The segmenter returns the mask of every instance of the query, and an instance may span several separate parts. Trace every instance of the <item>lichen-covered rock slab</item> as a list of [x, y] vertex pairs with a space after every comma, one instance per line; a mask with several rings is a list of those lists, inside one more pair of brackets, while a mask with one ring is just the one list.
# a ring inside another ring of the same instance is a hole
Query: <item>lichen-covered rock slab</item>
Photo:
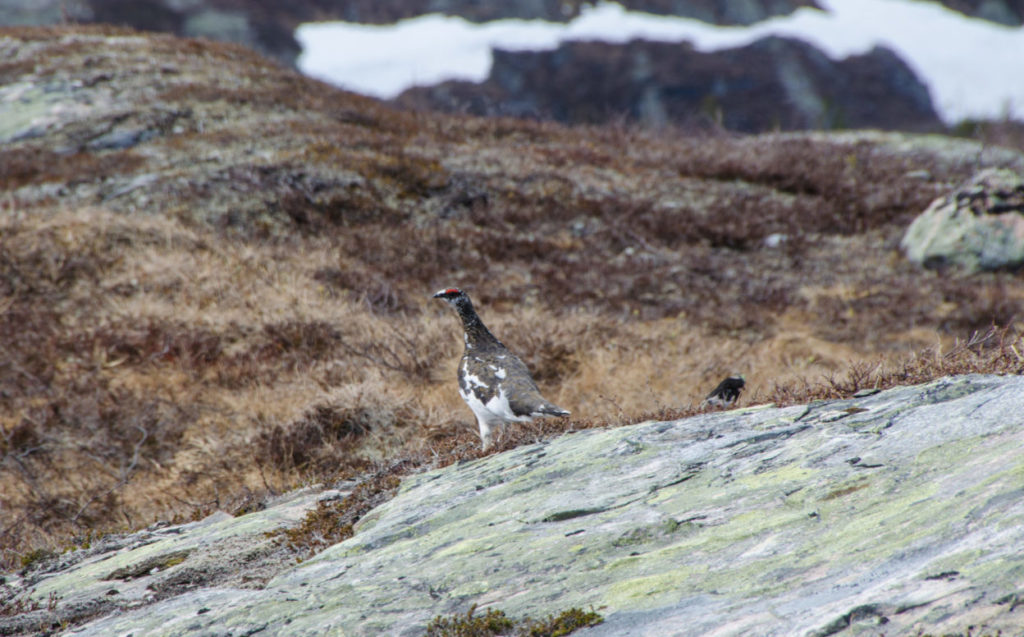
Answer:
[[969, 626], [1011, 632], [1024, 621], [1019, 602], [1024, 540], [1024, 378], [969, 375], [863, 397], [782, 409], [740, 410], [677, 421], [589, 431], [411, 477], [395, 498], [364, 517], [355, 536], [274, 577], [263, 590], [211, 589], [193, 591], [138, 610], [101, 619], [76, 630], [75, 635], [139, 634], [418, 635], [433, 615], [466, 611], [472, 604], [499, 607], [511, 616], [541, 615], [575, 606], [596, 609], [606, 620], [582, 633], [587, 635], [900, 634], [962, 632]]
[[96, 542], [92, 547], [42, 561], [18, 574], [8, 574], [0, 578], [1, 594], [19, 591], [41, 601], [39, 610], [8, 617], [0, 617], [0, 635], [45, 633], [64, 624], [74, 624], [90, 616], [115, 614], [146, 607], [159, 599], [176, 599], [187, 591], [195, 592], [189, 597], [202, 607], [208, 597], [218, 600], [225, 599], [226, 591], [260, 587], [283, 568], [294, 563], [294, 553], [275, 537], [274, 531], [293, 526], [321, 499], [340, 496], [341, 492], [306, 489], [283, 495], [263, 510], [236, 517], [220, 511], [199, 521], [178, 525], [160, 524], [133, 534], [108, 536]]

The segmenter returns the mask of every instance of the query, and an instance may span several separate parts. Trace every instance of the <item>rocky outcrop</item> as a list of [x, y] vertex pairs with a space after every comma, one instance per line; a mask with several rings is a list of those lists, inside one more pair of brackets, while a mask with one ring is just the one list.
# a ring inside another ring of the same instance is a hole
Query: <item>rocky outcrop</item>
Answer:
[[[315, 5], [319, 15], [350, 22], [384, 24], [431, 13], [462, 17], [475, 23], [503, 19], [541, 20], [555, 22], [564, 22], [577, 17], [584, 8], [597, 3], [592, 0], [533, 0], [514, 2], [482, 2], [471, 0], [349, 0], [345, 2], [311, 2]], [[748, 0], [740, 3], [722, 0], [620, 0], [616, 2], [629, 10], [655, 14], [688, 17], [712, 23], [733, 25], [750, 24], [776, 16], [788, 14], [801, 7], [817, 7], [815, 0]]]
[[268, 503], [265, 509], [236, 518], [224, 512], [218, 512], [200, 521], [179, 525], [159, 523], [143, 531], [128, 535], [104, 537], [88, 549], [68, 553], [28, 567], [19, 574], [8, 574], [0, 579], [0, 601], [23, 597], [26, 591], [43, 600], [43, 607], [52, 594], [61, 601], [51, 607], [0, 619], [0, 635], [48, 633], [66, 623], [80, 622], [83, 618], [145, 607], [159, 600], [176, 597], [189, 590], [214, 587], [244, 589], [262, 587], [270, 577], [295, 563], [295, 554], [274, 538], [273, 531], [297, 524], [308, 510], [321, 500], [340, 497], [344, 492], [329, 490], [299, 490]]
[[1024, 24], [1024, 0], [938, 0], [942, 5], [971, 17], [1003, 24], [1013, 27]]
[[[533, 117], [573, 123], [591, 123], [624, 118], [657, 125], [713, 122], [743, 132], [783, 129], [877, 128], [918, 132], [942, 129], [925, 86], [897, 56], [884, 48], [836, 62], [806, 43], [771, 38], [739, 49], [701, 54], [687, 44], [633, 42], [625, 45], [598, 43], [568, 43], [551, 52], [496, 52], [491, 77], [483, 83], [453, 82], [408, 90], [397, 101], [406, 106], [455, 112]], [[473, 21], [513, 18], [564, 21], [577, 16], [586, 3], [545, 0], [523, 3], [484, 3], [449, 0], [332, 3], [318, 0], [290, 3], [241, 3], [225, 0], [184, 3], [167, 0], [81, 0], [75, 3], [41, 2], [32, 9], [20, 7], [0, 13], [0, 24], [45, 24], [68, 20], [116, 24], [192, 37], [203, 37], [242, 44], [292, 66], [301, 51], [292, 31], [303, 22], [330, 19], [384, 24], [430, 12], [461, 16]], [[684, 16], [718, 24], [750, 24], [815, 4], [807, 0], [765, 0], [739, 3], [718, 1], [633, 0], [624, 3], [628, 9], [656, 14]]]
[[992, 169], [983, 170], [950, 195], [936, 200], [908, 228], [900, 244], [908, 259], [928, 267], [958, 266], [968, 272], [983, 270], [1017, 269], [1024, 265], [1024, 176], [1009, 169]]
[[628, 10], [646, 13], [691, 18], [714, 24], [725, 25], [748, 25], [774, 17], [787, 15], [802, 7], [821, 8], [815, 0], [759, 0], [740, 2], [733, 2], [717, 0], [622, 0], [617, 2]]
[[[768, 635], [903, 634], [968, 632], [1009, 634], [1022, 625], [1019, 574], [1024, 567], [1024, 500], [1021, 496], [1024, 378], [966, 375], [842, 400], [785, 408], [750, 408], [674, 421], [581, 432], [407, 478], [396, 497], [363, 517], [352, 537], [297, 565], [282, 563], [273, 578], [244, 584], [247, 559], [235, 561], [236, 577], [196, 586], [172, 586], [208, 569], [210, 549], [249, 555], [261, 545], [259, 532], [288, 522], [315, 498], [301, 494], [261, 512], [135, 534], [77, 559], [26, 574], [18, 583], [40, 600], [57, 599], [57, 608], [98, 604], [105, 615], [73, 630], [74, 635], [147, 634], [355, 634], [417, 635], [436, 614], [463, 613], [472, 606], [501, 608], [512, 617], [577, 607], [598, 609], [605, 622], [580, 635]], [[244, 537], [252, 544], [228, 546], [227, 539]]]
[[536, 117], [564, 122], [599, 122], [624, 118], [649, 124], [689, 124], [712, 121], [732, 130], [749, 131], [818, 128], [873, 128], [928, 131], [942, 127], [926, 87], [893, 51], [882, 48], [835, 62], [805, 42], [772, 37], [741, 48], [708, 53], [694, 50], [691, 45], [636, 41], [623, 45], [589, 42], [567, 42], [554, 51], [528, 52], [497, 51], [490, 77], [481, 84], [453, 81], [434, 86], [410, 89], [396, 99], [403, 106], [479, 114]]
[[[577, 16], [587, 3], [582, 1], [534, 0], [527, 2], [480, 2], [460, 0], [349, 0], [342, 2], [327, 0], [300, 0], [296, 2], [240, 2], [233, 0], [203, 0], [187, 2], [172, 0], [15, 0], [0, 3], [0, 26], [63, 24], [69, 22], [110, 24], [189, 37], [202, 37], [245, 45], [289, 65], [294, 63], [301, 50], [294, 36], [295, 27], [304, 22], [331, 20], [383, 24], [430, 13], [458, 16], [477, 22], [508, 18], [566, 21]], [[740, 3], [717, 0], [707, 0], [680, 2], [676, 0], [627, 0], [621, 3], [630, 9], [652, 13], [690, 17], [718, 24], [749, 24], [775, 16], [787, 14], [802, 6], [816, 6], [813, 0], [751, 0]]]

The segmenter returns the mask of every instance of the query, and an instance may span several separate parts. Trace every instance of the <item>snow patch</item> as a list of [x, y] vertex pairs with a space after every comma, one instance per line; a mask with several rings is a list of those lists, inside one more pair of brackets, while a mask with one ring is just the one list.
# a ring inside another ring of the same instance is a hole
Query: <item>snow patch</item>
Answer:
[[584, 8], [580, 16], [566, 25], [535, 20], [502, 20], [479, 24], [434, 13], [385, 26], [332, 22], [302, 24], [295, 33], [304, 50], [297, 62], [302, 72], [349, 90], [388, 99], [415, 85], [429, 85], [452, 79], [480, 82], [486, 79], [493, 63], [492, 48], [517, 51], [552, 49], [567, 41], [593, 40], [619, 43], [637, 39], [665, 42], [690, 41], [696, 49], [706, 52], [741, 47], [771, 35], [806, 40], [835, 60], [863, 53], [878, 45], [893, 49], [929, 87], [936, 110], [948, 124], [968, 118], [1024, 117], [1024, 28], [1013, 28], [967, 17], [934, 3], [909, 0], [818, 0], [826, 12], [805, 8], [746, 27], [718, 26], [691, 19], [629, 12], [619, 5], [607, 2]]

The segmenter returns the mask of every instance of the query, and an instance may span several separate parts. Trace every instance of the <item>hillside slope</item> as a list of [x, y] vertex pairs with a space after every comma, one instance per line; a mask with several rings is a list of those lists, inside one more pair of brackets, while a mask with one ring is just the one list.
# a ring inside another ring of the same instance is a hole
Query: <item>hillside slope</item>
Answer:
[[[807, 386], [831, 374], [834, 388], [876, 383], [871, 370], [895, 369], [885, 383], [935, 377], [955, 341], [1022, 317], [1024, 291], [1019, 276], [1005, 272], [965, 277], [919, 269], [903, 260], [896, 245], [907, 223], [930, 202], [985, 165], [1024, 166], [1020, 153], [963, 140], [875, 133], [738, 136], [617, 126], [572, 128], [526, 121], [406, 113], [310, 80], [239, 47], [106, 28], [0, 30], [0, 455], [0, 554], [4, 567], [17, 567], [47, 552], [91, 543], [99, 534], [259, 507], [263, 498], [305, 484], [354, 477], [412, 456], [419, 465], [478, 454], [472, 416], [454, 391], [454, 367], [462, 345], [456, 320], [429, 294], [448, 284], [468, 289], [488, 326], [527, 362], [547, 397], [573, 411], [572, 422], [517, 429], [508, 445], [543, 439], [560, 431], [687, 413], [726, 373], [745, 372], [749, 383], [741, 404], [813, 397]], [[1012, 331], [995, 366], [984, 356], [992, 340], [957, 349], [980, 371], [1016, 371]], [[914, 376], [901, 361], [923, 347], [934, 347], [928, 374]]]

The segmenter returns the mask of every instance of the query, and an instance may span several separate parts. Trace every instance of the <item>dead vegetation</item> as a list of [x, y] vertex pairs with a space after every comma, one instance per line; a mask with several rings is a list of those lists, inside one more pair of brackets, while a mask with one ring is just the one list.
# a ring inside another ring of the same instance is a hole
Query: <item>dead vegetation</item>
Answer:
[[495, 637], [504, 636], [527, 637], [560, 637], [571, 634], [580, 628], [598, 625], [604, 621], [603, 617], [594, 611], [584, 611], [578, 608], [571, 608], [557, 615], [550, 615], [543, 619], [524, 618], [516, 620], [509, 618], [503, 611], [496, 609], [487, 609], [483, 615], [476, 615], [476, 607], [474, 604], [464, 615], [457, 614], [446, 617], [436, 616], [426, 628], [426, 637]]
[[[686, 415], [723, 376], [742, 371], [749, 381], [740, 405], [771, 401], [787, 404], [964, 372], [1022, 373], [1020, 274], [1001, 272], [967, 277], [918, 269], [902, 260], [895, 245], [911, 217], [978, 167], [979, 156], [896, 147], [873, 137], [849, 141], [798, 135], [753, 137], [609, 127], [567, 129], [554, 124], [403, 113], [297, 76], [237, 47], [101, 28], [5, 31], [23, 43], [0, 69], [4, 82], [80, 83], [89, 105], [71, 120], [3, 145], [0, 163], [0, 566], [18, 569], [22, 556], [74, 546], [98, 534], [205, 515], [216, 509], [250, 511], [264, 495], [343, 478], [365, 481], [345, 502], [326, 503], [290, 540], [301, 554], [338, 540], [409, 471], [479, 456], [472, 416], [454, 390], [454, 367], [462, 346], [456, 318], [429, 295], [447, 284], [467, 288], [490, 328], [528, 363], [549, 399], [574, 411], [571, 422], [546, 421], [512, 429], [499, 450], [579, 429]], [[92, 141], [130, 123], [154, 132], [128, 149], [98, 149]], [[156, 107], [174, 118], [148, 117]]]

